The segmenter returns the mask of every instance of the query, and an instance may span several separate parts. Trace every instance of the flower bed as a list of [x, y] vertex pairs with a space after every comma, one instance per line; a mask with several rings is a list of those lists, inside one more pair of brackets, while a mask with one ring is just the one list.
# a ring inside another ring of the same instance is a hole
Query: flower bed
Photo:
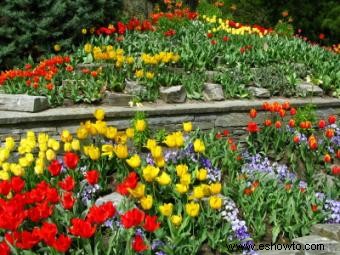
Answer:
[[[118, 22], [114, 25], [92, 29], [83, 28], [84, 44], [66, 56], [52, 56], [38, 64], [28, 63], [24, 68], [5, 71], [0, 74], [1, 89], [7, 93], [24, 93], [47, 96], [51, 105], [62, 105], [64, 99], [70, 99], [76, 103], [84, 102], [93, 103], [101, 101], [105, 95], [105, 91], [126, 92], [132, 93], [134, 97], [133, 102], [154, 101], [162, 94], [161, 88], [182, 85], [181, 93], [185, 93], [187, 99], [206, 100], [215, 100], [205, 94], [211, 93], [207, 83], [218, 84], [218, 100], [232, 98], [248, 98], [254, 96], [294, 96], [321, 95], [339, 96], [339, 54], [328, 51], [318, 46], [309, 44], [300, 39], [281, 36], [271, 29], [256, 25], [245, 25], [233, 21], [201, 16], [186, 9], [175, 9], [170, 13], [154, 13], [149, 20], [142, 21], [135, 18], [126, 23]], [[131, 80], [136, 81], [136, 86], [127, 90], [127, 82]], [[54, 49], [60, 54], [60, 46]], [[301, 82], [308, 85], [300, 86]], [[76, 68], [80, 64], [84, 67]]]
[[[257, 110], [253, 109], [249, 112], [248, 134], [245, 139], [234, 140], [227, 130], [223, 132], [194, 130], [191, 122], [184, 122], [181, 130], [170, 132], [163, 130], [151, 130], [144, 113], [139, 112], [131, 122], [131, 126], [122, 132], [104, 122], [105, 112], [98, 108], [94, 113], [95, 119], [82, 123], [73, 135], [65, 129], [58, 140], [44, 133], [37, 134], [30, 132], [16, 144], [13, 138], [8, 137], [0, 148], [0, 248], [1, 254], [25, 254], [29, 251], [38, 254], [78, 253], [99, 254], [197, 254], [204, 245], [215, 251], [230, 253], [226, 244], [241, 243], [248, 249], [253, 242], [270, 239], [274, 242], [288, 240], [309, 233], [312, 224], [320, 222], [339, 222], [339, 164], [340, 153], [339, 134], [336, 117], [332, 115], [327, 119], [317, 120], [311, 107], [295, 108], [286, 103], [264, 103], [262, 110], [266, 112], [267, 117], [264, 123], [256, 123]], [[113, 203], [104, 196], [115, 191], [123, 197]], [[329, 184], [324, 186], [322, 178], [327, 178]], [[250, 249], [246, 253], [256, 253]]]

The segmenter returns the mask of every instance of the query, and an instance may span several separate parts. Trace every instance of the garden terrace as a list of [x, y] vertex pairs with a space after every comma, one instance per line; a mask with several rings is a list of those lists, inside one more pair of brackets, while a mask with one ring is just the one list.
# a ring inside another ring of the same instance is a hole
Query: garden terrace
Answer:
[[[105, 105], [99, 106], [105, 109], [107, 121], [119, 129], [126, 129], [130, 124], [130, 120], [136, 112], [141, 111], [146, 113], [152, 128], [156, 129], [161, 128], [168, 130], [174, 130], [181, 126], [182, 122], [191, 121], [194, 125], [202, 130], [219, 129], [228, 129], [236, 135], [241, 135], [246, 133], [244, 128], [248, 122], [248, 118], [245, 113], [252, 108], [261, 109], [263, 102], [283, 102], [287, 100], [283, 98], [274, 98], [270, 100], [262, 100], [258, 99], [248, 100], [234, 100], [218, 102], [195, 102], [183, 104], [163, 104], [147, 103], [142, 107], [115, 106], [115, 107]], [[0, 134], [3, 139], [8, 135], [13, 135], [19, 140], [21, 135], [23, 135], [29, 130], [33, 130], [37, 132], [46, 132], [55, 135], [60, 135], [63, 129], [69, 129], [74, 133], [80, 122], [83, 122], [91, 117], [93, 112], [98, 106], [83, 105], [66, 107], [49, 109], [42, 112], [34, 113], [4, 111], [0, 111]], [[308, 99], [298, 98], [289, 100], [293, 106], [303, 106], [312, 103], [317, 107], [317, 112], [319, 117], [324, 117], [330, 114], [340, 116], [340, 100], [333, 98], [322, 98], [315, 97]]]

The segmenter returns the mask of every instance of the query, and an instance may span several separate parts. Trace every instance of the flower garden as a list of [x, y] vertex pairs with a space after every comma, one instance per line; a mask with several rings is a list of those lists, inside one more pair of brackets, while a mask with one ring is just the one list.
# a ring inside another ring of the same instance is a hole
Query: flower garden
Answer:
[[[43, 95], [48, 97], [50, 105], [55, 106], [62, 105], [65, 98], [77, 103], [89, 103], [100, 102], [105, 96], [105, 91], [129, 93], [133, 96], [133, 102], [154, 101], [160, 97], [161, 90], [178, 85], [183, 86], [187, 99], [198, 100], [204, 99], [204, 84], [209, 83], [217, 84], [221, 88], [218, 99], [249, 98], [254, 96], [253, 90], [257, 88], [266, 89], [266, 96], [309, 96], [297, 86], [302, 82], [322, 88], [324, 94], [335, 97], [340, 96], [339, 55], [339, 45], [326, 49], [305, 41], [297, 35], [293, 37], [288, 37], [270, 28], [266, 28], [259, 25], [246, 25], [231, 20], [198, 14], [187, 9], [180, 9], [172, 5], [170, 0], [167, 12], [152, 13], [149, 19], [143, 20], [132, 18], [125, 23], [120, 21], [105, 27], [82, 28], [83, 44], [64, 54], [60, 44], [54, 44], [54, 50], [57, 55], [48, 55], [39, 63], [29, 62], [22, 67], [4, 71], [0, 75], [0, 88], [4, 93], [17, 94]], [[134, 86], [128, 86], [132, 82]]]
[[[296, 238], [309, 235], [315, 223], [340, 224], [340, 131], [338, 115], [332, 113], [321, 119], [312, 103], [300, 107], [290, 104], [289, 97], [312, 97], [317, 86], [325, 97], [340, 98], [340, 44], [327, 48], [308, 42], [297, 36], [291, 37], [260, 25], [246, 25], [231, 20], [201, 14], [165, 0], [168, 12], [155, 12], [146, 20], [135, 18], [100, 27], [82, 28], [83, 43], [66, 53], [60, 44], [54, 45], [54, 52], [36, 63], [31, 59], [22, 67], [0, 72], [0, 94], [24, 94], [47, 97], [50, 107], [62, 107], [66, 100], [79, 104], [99, 104], [110, 93], [131, 96], [130, 107], [136, 105], [141, 107], [125, 130], [106, 121], [105, 111], [98, 105], [91, 119], [80, 123], [75, 131], [64, 129], [61, 134], [29, 131], [18, 139], [11, 135], [0, 137], [0, 255], [17, 254], [88, 254], [92, 255], [139, 254], [259, 254], [254, 245], [262, 243], [289, 244]], [[153, 128], [143, 110], [142, 102], [157, 102], [161, 98], [167, 103], [183, 103], [187, 100], [208, 101], [262, 97], [253, 92], [257, 89], [264, 89], [267, 97], [283, 96], [288, 98], [283, 102], [264, 102], [261, 108], [252, 108], [247, 114], [246, 135], [236, 136], [227, 129], [204, 131], [190, 121], [181, 123], [181, 127], [174, 131], [163, 128]], [[182, 101], [167, 101], [163, 91], [181, 86]], [[206, 84], [219, 85], [218, 99], [207, 96]], [[300, 83], [309, 84], [313, 89], [307, 92], [301, 89]]]

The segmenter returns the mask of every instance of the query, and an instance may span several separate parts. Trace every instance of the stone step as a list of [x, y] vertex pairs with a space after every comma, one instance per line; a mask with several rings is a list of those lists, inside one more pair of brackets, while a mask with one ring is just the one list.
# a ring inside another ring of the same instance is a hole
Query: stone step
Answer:
[[338, 241], [340, 241], [340, 224], [315, 224], [317, 225], [313, 225], [312, 228], [311, 233], [317, 235], [325, 237]]
[[[293, 239], [294, 244], [295, 242], [295, 248], [297, 245], [301, 245], [302, 249], [297, 252], [297, 255], [340, 255], [340, 243], [334, 240], [324, 237], [317, 235], [308, 235], [310, 236], [306, 236], [298, 238]], [[308, 250], [304, 250], [305, 246], [307, 248], [308, 246]]]
[[37, 112], [42, 111], [48, 108], [49, 108], [49, 106], [47, 98], [42, 96], [33, 96], [22, 94], [14, 94], [16, 95], [8, 94], [0, 94], [0, 111], [4, 110], [5, 111], [11, 111], [32, 112]]

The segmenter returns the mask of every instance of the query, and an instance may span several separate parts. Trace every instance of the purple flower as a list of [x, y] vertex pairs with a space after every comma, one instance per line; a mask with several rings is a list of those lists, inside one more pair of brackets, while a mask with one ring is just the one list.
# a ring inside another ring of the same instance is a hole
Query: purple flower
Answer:
[[[225, 198], [223, 202], [223, 208], [221, 212], [221, 214], [222, 218], [228, 221], [231, 225], [232, 229], [234, 233], [234, 237], [228, 237], [228, 240], [232, 239], [230, 240], [236, 239], [240, 241], [243, 246], [244, 244], [244, 248], [248, 248], [253, 246], [254, 244], [248, 231], [245, 221], [241, 220], [238, 219], [238, 214], [239, 210], [238, 210], [234, 201], [229, 198]], [[257, 254], [256, 252], [251, 249], [243, 252], [245, 253], [242, 254]]]

